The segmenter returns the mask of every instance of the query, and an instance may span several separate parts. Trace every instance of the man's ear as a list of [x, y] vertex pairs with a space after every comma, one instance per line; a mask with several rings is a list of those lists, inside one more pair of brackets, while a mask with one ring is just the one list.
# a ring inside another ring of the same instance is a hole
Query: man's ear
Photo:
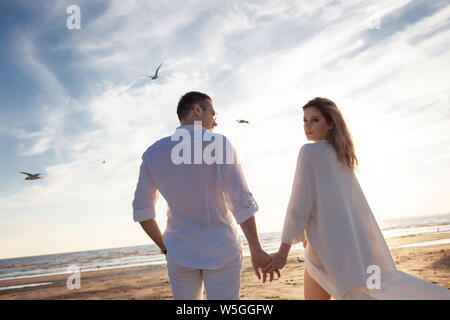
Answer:
[[200, 108], [201, 108], [199, 104], [197, 103], [193, 105], [193, 111], [195, 115], [200, 115]]

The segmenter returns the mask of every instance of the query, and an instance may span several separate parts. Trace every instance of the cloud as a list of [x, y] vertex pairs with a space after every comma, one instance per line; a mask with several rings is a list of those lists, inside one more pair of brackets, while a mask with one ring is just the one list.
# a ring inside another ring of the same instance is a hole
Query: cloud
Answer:
[[176, 105], [178, 98], [183, 93], [179, 87], [200, 86], [205, 80], [202, 74], [193, 75], [189, 77], [176, 74], [164, 80], [164, 84], [148, 81], [146, 85], [138, 88], [131, 88], [127, 85], [106, 87], [99, 95], [91, 98], [84, 109], [93, 125], [91, 129], [87, 129], [77, 134], [72, 131], [66, 130], [65, 126], [72, 126], [70, 104], [57, 110], [44, 108], [42, 115], [47, 124], [41, 129], [33, 132], [20, 130], [15, 133], [18, 139], [32, 142], [30, 146], [22, 149], [22, 155], [36, 155], [52, 148], [62, 154], [62, 163], [45, 167], [46, 179], [41, 185], [23, 188], [21, 192], [2, 199], [3, 206], [10, 207], [33, 205], [38, 203], [42, 205], [61, 204], [73, 201], [89, 201], [94, 193], [100, 199], [105, 199], [129, 197], [135, 185], [142, 154], [148, 146], [156, 140], [171, 133], [178, 125], [176, 115]]
[[14, 50], [20, 59], [19, 64], [21, 67], [23, 72], [28, 75], [29, 79], [34, 82], [35, 85], [39, 86], [44, 95], [48, 97], [63, 97], [67, 95], [64, 87], [53, 73], [48, 66], [45, 65], [39, 57], [39, 52], [32, 38], [28, 36], [23, 35], [16, 40]]

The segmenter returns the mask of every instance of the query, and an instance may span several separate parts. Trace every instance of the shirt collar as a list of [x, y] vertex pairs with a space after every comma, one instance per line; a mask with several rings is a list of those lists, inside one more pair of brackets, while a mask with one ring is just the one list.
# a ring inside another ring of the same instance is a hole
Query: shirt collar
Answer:
[[201, 127], [202, 131], [203, 132], [207, 130], [203, 127], [204, 126], [191, 124], [187, 124], [185, 125], [180, 125], [180, 126], [176, 128], [176, 130], [181, 129], [185, 129], [189, 131], [195, 131], [193, 130], [197, 127]]

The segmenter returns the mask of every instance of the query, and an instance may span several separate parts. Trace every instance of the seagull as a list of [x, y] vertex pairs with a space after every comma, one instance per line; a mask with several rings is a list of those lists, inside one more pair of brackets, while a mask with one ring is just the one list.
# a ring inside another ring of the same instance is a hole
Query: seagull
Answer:
[[297, 261], [300, 263], [305, 261], [301, 260], [298, 256], [297, 259]]
[[159, 70], [163, 63], [161, 63], [157, 69], [155, 73], [155, 75], [151, 76], [145, 76], [145, 78], [152, 78], [150, 79], [155, 80], [159, 78], [158, 73]]
[[33, 180], [40, 179], [43, 177], [40, 177], [41, 173], [33, 174], [28, 173], [24, 172], [19, 172], [28, 176], [24, 179], [27, 180]]
[[249, 121], [246, 120], [242, 120], [240, 119], [236, 121], [239, 123], [245, 123], [249, 124]]

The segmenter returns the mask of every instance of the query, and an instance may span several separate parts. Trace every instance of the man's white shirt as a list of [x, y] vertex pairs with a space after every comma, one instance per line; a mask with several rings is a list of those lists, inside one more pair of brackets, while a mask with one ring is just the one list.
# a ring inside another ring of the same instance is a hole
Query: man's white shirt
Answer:
[[[154, 219], [156, 215], [155, 206], [159, 193], [164, 197], [168, 204], [166, 229], [163, 235], [163, 241], [168, 251], [183, 267], [195, 269], [218, 269], [239, 256], [242, 248], [242, 242], [238, 234], [236, 222], [240, 224], [253, 216], [258, 209], [257, 205], [247, 185], [234, 148], [225, 136], [208, 131], [199, 125], [183, 125], [178, 127], [173, 135], [159, 140], [149, 147], [143, 154], [138, 181], [133, 202], [133, 217], [136, 222]], [[199, 150], [202, 158], [199, 164]], [[180, 157], [185, 160], [180, 164]], [[191, 139], [185, 140], [188, 135]], [[212, 164], [211, 157], [215, 160]]]

